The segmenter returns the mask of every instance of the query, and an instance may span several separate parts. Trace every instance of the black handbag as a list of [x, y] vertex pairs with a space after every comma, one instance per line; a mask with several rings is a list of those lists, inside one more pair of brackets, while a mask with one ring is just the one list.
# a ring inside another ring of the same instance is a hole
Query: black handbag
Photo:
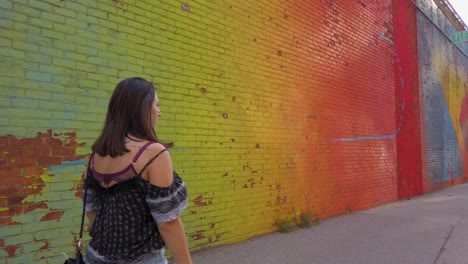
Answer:
[[68, 258], [67, 256], [67, 260], [63, 263], [66, 264], [83, 264], [85, 263], [83, 259], [82, 250], [82, 239], [84, 223], [85, 216], [85, 212], [87, 196], [87, 181], [92, 177], [91, 170], [89, 165], [88, 163], [87, 176], [84, 182], [83, 188], [84, 190], [82, 215], [81, 219], [80, 232], [79, 238], [76, 249], [76, 254], [75, 258]]

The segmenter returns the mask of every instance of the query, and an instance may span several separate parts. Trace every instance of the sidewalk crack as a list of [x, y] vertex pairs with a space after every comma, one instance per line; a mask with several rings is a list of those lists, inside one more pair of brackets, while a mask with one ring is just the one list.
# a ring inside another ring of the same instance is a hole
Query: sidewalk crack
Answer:
[[442, 246], [439, 251], [437, 256], [433, 264], [437, 264], [442, 255], [446, 248], [448, 242], [451, 237], [454, 230], [457, 224], [461, 222], [463, 218], [461, 218], [453, 225], [452, 226]]

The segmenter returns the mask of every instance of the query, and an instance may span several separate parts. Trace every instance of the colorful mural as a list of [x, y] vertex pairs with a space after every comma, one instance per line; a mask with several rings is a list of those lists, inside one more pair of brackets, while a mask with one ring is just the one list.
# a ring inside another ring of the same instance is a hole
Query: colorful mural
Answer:
[[[279, 221], [295, 219], [305, 211], [320, 219], [369, 208], [422, 192], [419, 183], [405, 185], [409, 191], [401, 192], [403, 173], [413, 180], [423, 175], [405, 169], [417, 163], [406, 162], [415, 156], [401, 155], [405, 140], [415, 139], [407, 133], [420, 133], [418, 121], [419, 105], [411, 101], [419, 86], [411, 79], [413, 66], [425, 77], [421, 85], [424, 120], [421, 124], [424, 140], [419, 155], [424, 157], [430, 185], [463, 176], [462, 158], [465, 152], [458, 119], [462, 93], [458, 92], [460, 85], [466, 86], [466, 56], [450, 47], [442, 37], [433, 37], [433, 26], [420, 18], [424, 26], [407, 32], [407, 37], [420, 51], [420, 68], [409, 62], [412, 53], [397, 36], [405, 28], [396, 26], [395, 13], [412, 8], [399, 23], [405, 26], [411, 17], [416, 28], [416, 10], [411, 1], [395, 8], [396, 1], [282, 1], [174, 1], [126, 0], [86, 1], [8, 1], [0, 3], [0, 108], [0, 259], [8, 263], [61, 263], [64, 259], [60, 252], [72, 253], [81, 213], [81, 176], [91, 145], [102, 127], [110, 93], [121, 79], [138, 75], [155, 83], [163, 114], [156, 129], [160, 138], [176, 142], [171, 152], [175, 168], [187, 183], [190, 200], [189, 208], [182, 215], [192, 250], [237, 242], [277, 230]], [[441, 46], [442, 53], [435, 52]]]
[[418, 40], [419, 74], [421, 82], [421, 96], [422, 100], [421, 119], [423, 126], [424, 150], [427, 181], [431, 184], [435, 184], [464, 177], [464, 162], [463, 153], [466, 152], [462, 130], [460, 126], [460, 116], [462, 100], [465, 95], [468, 82], [467, 76], [468, 68], [466, 64], [467, 56], [456, 45], [452, 44], [448, 33], [440, 30], [440, 25], [434, 26], [433, 22], [424, 13], [418, 12]]

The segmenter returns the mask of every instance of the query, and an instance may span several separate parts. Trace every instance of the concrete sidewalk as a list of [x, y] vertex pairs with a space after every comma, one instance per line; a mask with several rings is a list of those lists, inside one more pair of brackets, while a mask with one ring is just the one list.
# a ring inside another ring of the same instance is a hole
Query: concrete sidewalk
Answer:
[[468, 184], [462, 184], [418, 197], [411, 200], [406, 200], [351, 214], [324, 220], [319, 225], [285, 234], [275, 233], [259, 237], [237, 244], [205, 250], [193, 254], [194, 264], [330, 264], [468, 264]]

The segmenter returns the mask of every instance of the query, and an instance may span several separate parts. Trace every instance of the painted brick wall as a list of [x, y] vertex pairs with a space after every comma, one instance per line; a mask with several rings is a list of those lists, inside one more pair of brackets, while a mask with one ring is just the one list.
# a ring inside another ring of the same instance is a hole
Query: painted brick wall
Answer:
[[396, 128], [398, 171], [398, 195], [399, 199], [414, 197], [423, 193], [421, 136], [420, 121], [420, 91], [418, 63], [417, 20], [416, 16], [418, 8], [412, 1], [393, 1], [392, 5], [394, 38], [393, 37], [395, 84], [397, 130]]
[[400, 199], [414, 196], [463, 182], [467, 180], [466, 169], [467, 165], [465, 141], [468, 136], [468, 131], [463, 132], [462, 128], [461, 111], [462, 100], [466, 94], [468, 84], [466, 76], [468, 63], [467, 51], [468, 47], [467, 43], [451, 44], [450, 37], [456, 30], [433, 1], [393, 1], [395, 61], [395, 77], [397, 109], [397, 149], [398, 171], [398, 195]]
[[421, 8], [417, 13], [418, 27], [417, 37], [418, 41], [419, 73], [421, 81], [421, 91], [422, 105], [421, 109], [422, 144], [424, 171], [424, 186], [427, 191], [436, 189], [461, 182], [466, 181], [466, 152], [465, 143], [468, 139], [467, 135], [462, 133], [460, 116], [462, 101], [468, 90], [468, 43], [452, 44], [451, 39], [451, 34], [457, 31], [437, 8], [433, 2], [423, 2], [419, 4]]
[[116, 83], [123, 78], [139, 76], [152, 80], [157, 86], [163, 114], [157, 128], [160, 138], [175, 141], [176, 147], [171, 150], [175, 168], [187, 182], [191, 205], [182, 215], [192, 250], [240, 241], [276, 230], [275, 221], [291, 218], [309, 210], [317, 217], [323, 218], [384, 204], [398, 199], [397, 138], [398, 129], [395, 66], [395, 44], [393, 38], [391, 1], [265, 1], [183, 1], [119, 0], [86, 1], [56, 0], [9, 0], [0, 2], [0, 108], [0, 175], [2, 183], [0, 189], [0, 258], [7, 263], [61, 263], [60, 252], [73, 253], [73, 244], [79, 230], [81, 174], [92, 143], [102, 126], [109, 97]]
[[[84, 145], [76, 141], [76, 133], [53, 133], [50, 129], [44, 133], [37, 133], [37, 137], [25, 138], [17, 138], [13, 136], [0, 136], [0, 202], [1, 206], [0, 217], [0, 224], [2, 228], [0, 243], [2, 247], [2, 263], [32, 263], [35, 259], [48, 256], [47, 251], [52, 246], [72, 243], [74, 238], [70, 231], [70, 227], [77, 226], [81, 212], [79, 207], [80, 201], [76, 199], [76, 195], [72, 188], [79, 178], [72, 174], [77, 168], [82, 168], [82, 160], [86, 157], [78, 155], [76, 149]], [[74, 166], [75, 170], [70, 170]], [[62, 217], [67, 214], [67, 218]]]

